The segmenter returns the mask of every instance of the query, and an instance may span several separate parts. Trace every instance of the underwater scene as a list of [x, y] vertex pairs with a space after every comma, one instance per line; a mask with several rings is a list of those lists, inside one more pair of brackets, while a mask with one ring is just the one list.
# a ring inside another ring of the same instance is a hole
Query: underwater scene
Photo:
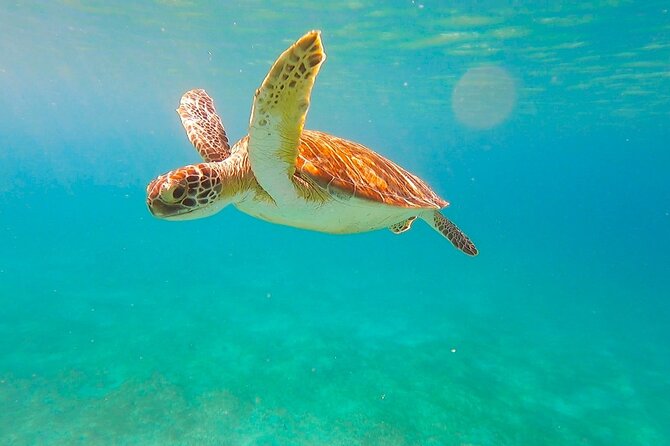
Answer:
[[[0, 8], [0, 445], [120, 445], [303, 446], [670, 445], [670, 2], [593, 0], [579, 2], [390, 0], [374, 1], [2, 0]], [[190, 122], [176, 112], [183, 94], [201, 88], [213, 101], [234, 154], [230, 155], [212, 108], [197, 101]], [[223, 200], [230, 180], [202, 179], [223, 165], [244, 180]], [[205, 162], [194, 173], [206, 197], [183, 190], [190, 177], [178, 168]], [[314, 84], [304, 129], [322, 131], [296, 150], [312, 80]], [[322, 51], [312, 39], [294, 47], [308, 55], [280, 54], [312, 30], [320, 30]], [[297, 83], [281, 78], [297, 56], [303, 57]], [[380, 155], [343, 143], [336, 153], [331, 135], [361, 144]], [[177, 183], [152, 182], [169, 171]], [[469, 256], [465, 233], [479, 252]], [[169, 206], [181, 206], [179, 214], [167, 215]]]

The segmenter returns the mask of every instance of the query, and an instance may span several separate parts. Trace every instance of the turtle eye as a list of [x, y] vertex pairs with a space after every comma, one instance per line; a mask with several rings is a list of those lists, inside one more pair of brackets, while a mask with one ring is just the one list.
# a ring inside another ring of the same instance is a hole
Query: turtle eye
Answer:
[[175, 201], [181, 200], [186, 194], [186, 189], [183, 185], [179, 185], [172, 191], [172, 196]]
[[186, 196], [186, 185], [179, 183], [175, 184], [171, 184], [168, 182], [164, 183], [160, 193], [162, 200], [166, 203], [175, 203], [179, 201]]

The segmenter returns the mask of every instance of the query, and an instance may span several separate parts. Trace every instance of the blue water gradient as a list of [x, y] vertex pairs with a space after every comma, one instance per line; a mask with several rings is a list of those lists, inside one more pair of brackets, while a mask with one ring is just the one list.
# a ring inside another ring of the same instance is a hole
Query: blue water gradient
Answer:
[[[670, 129], [670, 14], [664, 2], [583, 1], [571, 6], [531, 2], [459, 2], [257, 1], [231, 2], [62, 0], [9, 2], [0, 6], [0, 416], [0, 445], [670, 445], [670, 256]], [[420, 221], [399, 237], [387, 231], [347, 236], [319, 234], [257, 221], [229, 207], [210, 219], [175, 223], [153, 219], [144, 205], [145, 184], [159, 173], [198, 160], [174, 112], [183, 91], [200, 86], [212, 94], [232, 140], [245, 134], [253, 94], [275, 57], [292, 41], [311, 28], [321, 28], [328, 58], [317, 81], [307, 125], [364, 143], [421, 176], [452, 204], [445, 212], [474, 239], [482, 254], [466, 258]], [[471, 96], [460, 105], [452, 102], [452, 93], [468, 69], [497, 66], [513, 81], [512, 111], [491, 128], [481, 129], [462, 119], [458, 107], [466, 106], [473, 117], [500, 112], [499, 96]]]

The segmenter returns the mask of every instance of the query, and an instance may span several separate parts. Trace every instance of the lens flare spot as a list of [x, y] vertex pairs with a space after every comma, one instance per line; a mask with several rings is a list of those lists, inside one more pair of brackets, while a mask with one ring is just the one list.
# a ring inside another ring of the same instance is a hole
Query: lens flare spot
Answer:
[[454, 88], [452, 96], [452, 108], [457, 120], [467, 127], [480, 130], [493, 128], [506, 120], [513, 110], [517, 100], [516, 86], [514, 80], [504, 68], [492, 65], [473, 68], [469, 69], [459, 80]]

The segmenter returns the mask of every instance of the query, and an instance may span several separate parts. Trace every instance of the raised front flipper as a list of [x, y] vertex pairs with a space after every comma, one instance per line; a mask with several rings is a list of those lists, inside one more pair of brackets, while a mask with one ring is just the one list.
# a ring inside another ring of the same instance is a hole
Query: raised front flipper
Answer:
[[190, 141], [195, 147], [203, 159], [207, 162], [222, 161], [230, 156], [231, 150], [222, 122], [215, 109], [213, 101], [203, 89], [195, 89], [187, 92], [181, 98], [180, 105], [177, 110]]
[[278, 203], [295, 196], [295, 187], [293, 182], [299, 143], [310, 101], [311, 90], [320, 67], [325, 58], [319, 32], [311, 31], [299, 39], [278, 58], [255, 95], [249, 126], [249, 139], [248, 150], [251, 167], [258, 182], [272, 197]]

